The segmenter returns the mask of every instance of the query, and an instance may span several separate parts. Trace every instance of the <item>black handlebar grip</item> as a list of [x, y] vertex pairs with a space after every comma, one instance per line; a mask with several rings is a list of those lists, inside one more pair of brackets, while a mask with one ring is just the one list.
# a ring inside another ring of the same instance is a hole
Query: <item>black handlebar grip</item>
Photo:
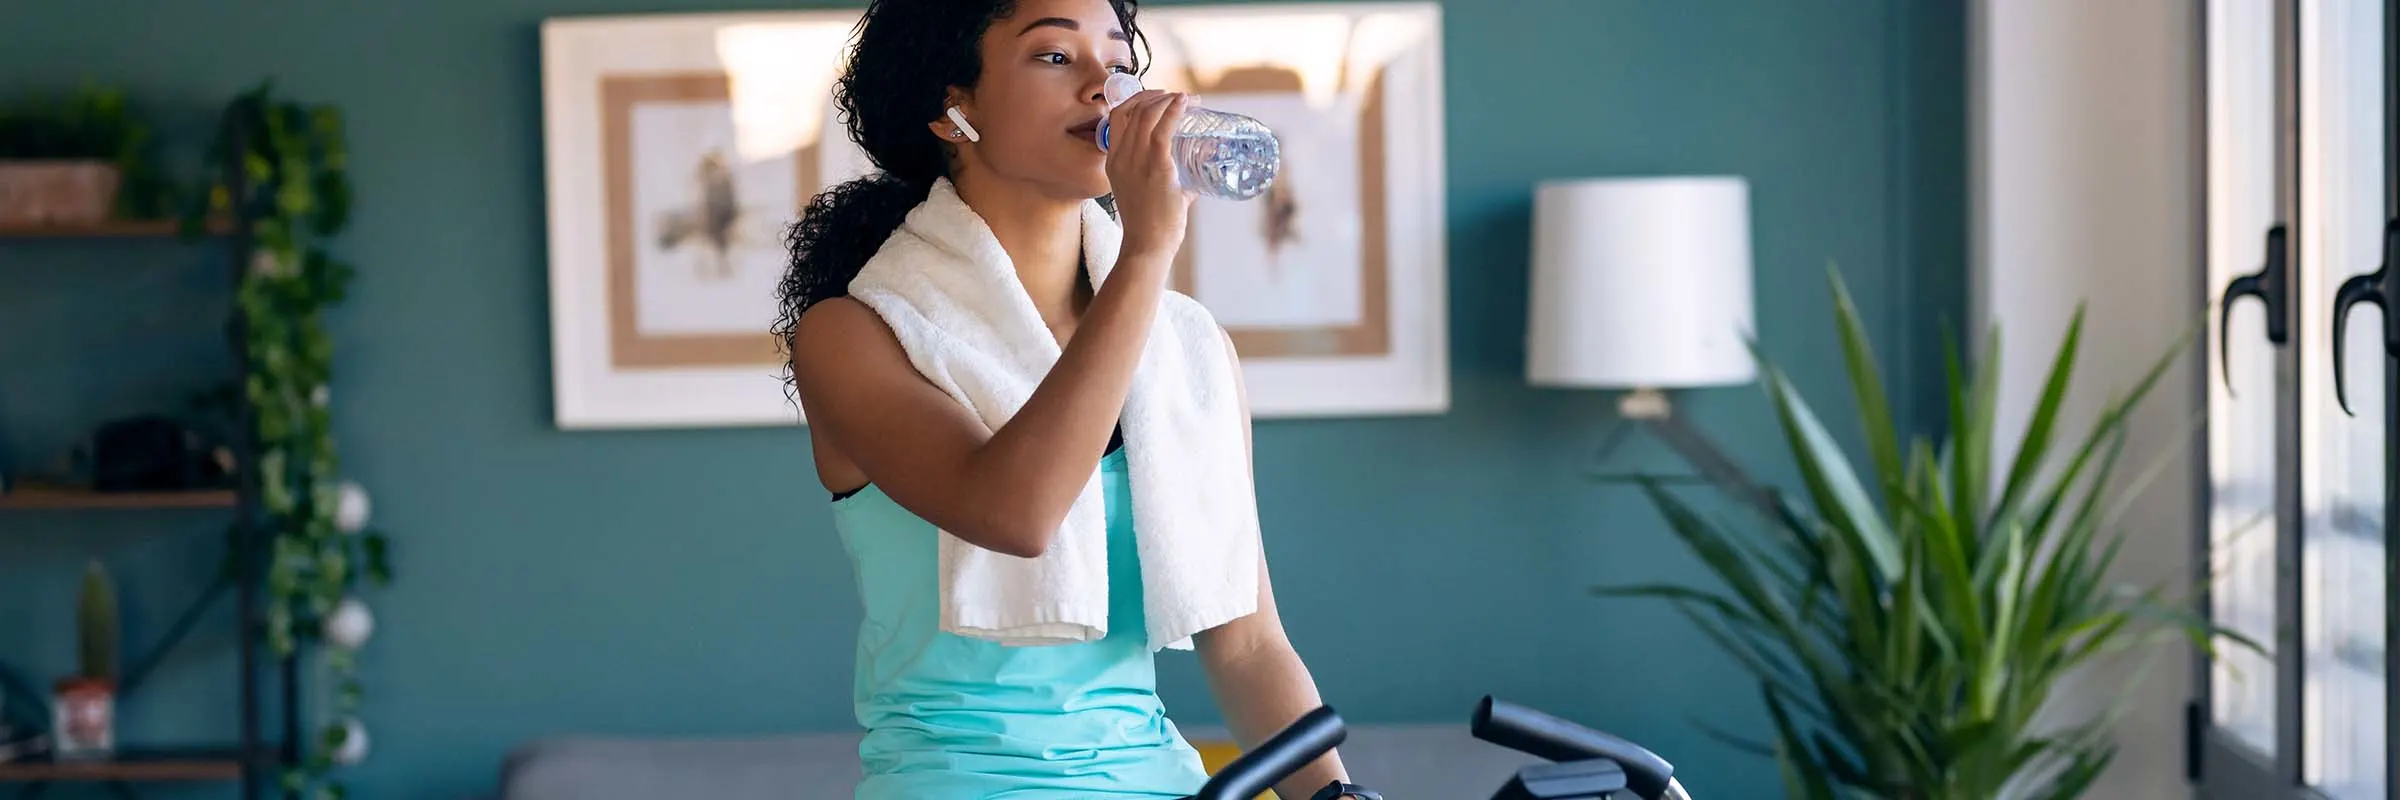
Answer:
[[1346, 724], [1330, 706], [1320, 706], [1306, 714], [1257, 747], [1232, 761], [1202, 787], [1192, 800], [1250, 800], [1336, 747], [1346, 739]]
[[1620, 763], [1625, 771], [1627, 788], [1640, 797], [1654, 800], [1665, 794], [1674, 770], [1671, 764], [1650, 751], [1624, 739], [1603, 733], [1530, 708], [1487, 696], [1479, 702], [1470, 727], [1473, 737], [1557, 763], [1604, 758]]

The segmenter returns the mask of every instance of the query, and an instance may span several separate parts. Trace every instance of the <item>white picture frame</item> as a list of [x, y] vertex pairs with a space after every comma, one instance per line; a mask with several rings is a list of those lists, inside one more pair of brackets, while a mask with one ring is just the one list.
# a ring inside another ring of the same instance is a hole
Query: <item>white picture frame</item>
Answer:
[[[1196, 92], [1202, 106], [1254, 116], [1278, 132], [1284, 161], [1274, 190], [1246, 202], [1199, 198], [1176, 272], [1176, 288], [1200, 300], [1234, 336], [1254, 419], [1385, 416], [1446, 413], [1450, 403], [1447, 290], [1445, 111], [1441, 7], [1434, 2], [1300, 3], [1148, 6], [1139, 21], [1152, 53], [1144, 78], [1146, 87]], [[1292, 258], [1262, 266], [1257, 258], [1279, 212], [1290, 232]], [[1356, 208], [1342, 208], [1328, 184], [1355, 198]], [[1211, 252], [1237, 253], [1219, 262]], [[1329, 209], [1311, 217], [1309, 206]]]
[[548, 19], [541, 27], [554, 423], [563, 429], [790, 426], [805, 422], [786, 388], [783, 355], [770, 332], [779, 314], [774, 291], [786, 267], [783, 233], [816, 190], [864, 172], [866, 162], [832, 115], [832, 84], [859, 13], [853, 10], [752, 13], [651, 14]]
[[[555, 425], [565, 429], [779, 426], [806, 424], [786, 388], [781, 354], [768, 332], [775, 319], [773, 287], [783, 268], [781, 234], [816, 188], [865, 173], [868, 165], [831, 114], [832, 81], [859, 15], [855, 10], [744, 13], [654, 14], [549, 19], [541, 32]], [[1258, 116], [1286, 140], [1282, 192], [1243, 202], [1198, 200], [1175, 287], [1210, 307], [1236, 339], [1254, 417], [1259, 419], [1436, 414], [1449, 410], [1442, 18], [1438, 3], [1308, 3], [1151, 6], [1140, 17], [1153, 59], [1145, 78], [1151, 87], [1199, 91], [1203, 105]], [[699, 163], [691, 142], [729, 128], [743, 186], [775, 184], [777, 192], [745, 195], [735, 205], [763, 210], [735, 273], [745, 288], [657, 286], [657, 273], [699, 270], [699, 251], [644, 248], [698, 189], [671, 190], [673, 173], [658, 164]], [[1287, 223], [1267, 233], [1270, 203]], [[718, 102], [719, 110], [694, 116], [694, 103]], [[1260, 253], [1290, 254], [1259, 268]]]

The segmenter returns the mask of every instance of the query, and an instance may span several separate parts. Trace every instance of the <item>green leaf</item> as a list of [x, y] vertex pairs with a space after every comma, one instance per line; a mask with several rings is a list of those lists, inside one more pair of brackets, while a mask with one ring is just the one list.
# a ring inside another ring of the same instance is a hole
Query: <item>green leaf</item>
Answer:
[[1985, 498], [1990, 486], [1988, 475], [1992, 457], [1991, 448], [1997, 403], [1998, 367], [2002, 360], [2002, 344], [1998, 329], [1995, 325], [1987, 334], [1983, 355], [1972, 382], [1951, 402], [1958, 415], [1953, 421], [1954, 457], [1950, 465], [1952, 509], [1959, 530], [1979, 530], [1976, 520], [1987, 513]]
[[2067, 392], [2077, 358], [2084, 319], [2084, 307], [2079, 303], [2056, 355], [2030, 422], [2018, 445], [2015, 459], [1998, 505], [2000, 509], [2013, 509], [2030, 485], [2048, 450], [2052, 433]]
[[[2025, 530], [2019, 526], [1998, 533], [2007, 543], [1997, 585], [1992, 592], [1995, 602], [1991, 627], [1995, 641], [2005, 642], [2015, 639], [2009, 634], [2017, 628], [2017, 605], [2024, 592], [2022, 585], [2029, 556], [2025, 544]], [[1973, 713], [1979, 718], [1987, 718], [1997, 713], [2000, 699], [2012, 676], [2006, 662], [2012, 651], [2005, 647], [1994, 647], [1986, 651], [1979, 677]]]
[[378, 586], [386, 584], [391, 580], [390, 551], [387, 535], [377, 531], [369, 531], [362, 536], [361, 545], [365, 555], [367, 577]]
[[1829, 279], [1834, 297], [1846, 364], [1863, 429], [1867, 437], [1869, 448], [1886, 494], [1896, 493], [1904, 478], [1899, 444], [1873, 351], [1852, 299], [1838, 272], [1829, 268]]
[[1765, 693], [1765, 700], [1778, 735], [1777, 751], [1787, 796], [1804, 800], [1837, 800], [1828, 778], [1808, 755], [1806, 740], [1797, 730], [1780, 700], [1771, 691]]
[[1725, 581], [1748, 610], [1760, 620], [1786, 630], [1790, 629], [1791, 614], [1788, 608], [1764, 586], [1737, 545], [1702, 519], [1687, 505], [1655, 484], [1647, 484], [1642, 488], [1669, 523], [1669, 528]]
[[[1745, 637], [1737, 635], [1715, 620], [1697, 613], [1689, 605], [1679, 605], [1675, 608], [1700, 631], [1723, 651], [1766, 685], [1806, 686], [1808, 681], [1765, 651], [1773, 645], [1761, 645], [1758, 637]], [[1800, 700], [1796, 702], [1806, 714], [1820, 721], [1830, 720], [1835, 712], [1811, 700]]]
[[1899, 556], [1895, 545], [1840, 448], [1779, 370], [1769, 369], [1764, 377], [1804, 479], [1833, 531], [1857, 538], [1878, 580], [1887, 581], [1896, 576]]

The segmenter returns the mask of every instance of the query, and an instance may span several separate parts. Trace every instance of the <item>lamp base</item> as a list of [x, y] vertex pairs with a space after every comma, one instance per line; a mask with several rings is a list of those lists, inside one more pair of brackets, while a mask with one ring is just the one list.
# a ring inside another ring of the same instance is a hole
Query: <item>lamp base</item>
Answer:
[[1672, 414], [1672, 404], [1664, 392], [1656, 388], [1644, 387], [1632, 390], [1619, 399], [1618, 408], [1620, 415], [1628, 419], [1647, 422], [1667, 419]]

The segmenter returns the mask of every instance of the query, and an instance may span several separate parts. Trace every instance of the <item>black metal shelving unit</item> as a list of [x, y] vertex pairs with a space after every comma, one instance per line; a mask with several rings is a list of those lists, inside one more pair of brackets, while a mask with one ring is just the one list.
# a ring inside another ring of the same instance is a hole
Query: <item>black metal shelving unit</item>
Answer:
[[[281, 794], [282, 771], [299, 763], [301, 742], [298, 655], [275, 658], [265, 646], [262, 586], [270, 542], [258, 524], [262, 517], [252, 416], [243, 392], [235, 391], [234, 449], [237, 481], [232, 489], [179, 492], [123, 493], [28, 487], [0, 494], [0, 514], [106, 513], [129, 509], [184, 509], [228, 515], [223, 569], [182, 611], [159, 639], [126, 663], [116, 694], [119, 708], [136, 696], [160, 664], [195, 631], [206, 614], [231, 595], [239, 630], [237, 675], [239, 720], [229, 742], [154, 747], [122, 741], [108, 758], [88, 760], [57, 759], [46, 753], [0, 763], [0, 785], [15, 784], [18, 798], [35, 798], [59, 783], [101, 783], [122, 799], [137, 797], [136, 785], [200, 782], [235, 782], [243, 800]], [[177, 220], [112, 221], [87, 225], [0, 226], [0, 241], [24, 244], [78, 240], [178, 239], [226, 248], [229, 289], [239, 285], [253, 245], [248, 208], [242, 208], [190, 232]], [[247, 132], [230, 113], [225, 119], [226, 162], [219, 165], [233, 197], [245, 197], [248, 184], [240, 160]], [[249, 372], [242, 346], [244, 319], [237, 303], [225, 331], [235, 367], [232, 386], [243, 386]], [[264, 702], [271, 687], [281, 696], [280, 730], [270, 737]], [[0, 662], [0, 677], [47, 698], [40, 685]]]

